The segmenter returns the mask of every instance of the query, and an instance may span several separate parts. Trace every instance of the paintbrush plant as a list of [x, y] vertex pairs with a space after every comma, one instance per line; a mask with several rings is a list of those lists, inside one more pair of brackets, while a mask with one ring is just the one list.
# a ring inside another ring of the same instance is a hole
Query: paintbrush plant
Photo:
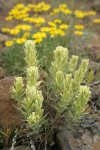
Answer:
[[[45, 79], [47, 84], [45, 90], [45, 94], [47, 92], [46, 96], [43, 96], [43, 92], [40, 87], [40, 85], [42, 81], [39, 81], [40, 74], [39, 73], [39, 63], [37, 59], [37, 53], [35, 49], [35, 45], [33, 41], [29, 40], [25, 42], [25, 59], [27, 66], [26, 70], [27, 74], [27, 80], [24, 86], [23, 80], [21, 77], [17, 77], [14, 84], [11, 89], [12, 97], [17, 101], [20, 112], [22, 117], [22, 121], [24, 121], [24, 123], [27, 123], [27, 127], [31, 128], [35, 134], [39, 133], [40, 130], [42, 126], [47, 127], [45, 121], [43, 120], [49, 120], [46, 122], [51, 123], [50, 126], [52, 129], [52, 125], [56, 124], [63, 119], [68, 122], [72, 124], [78, 122], [83, 115], [90, 97], [91, 93], [89, 87], [82, 85], [83, 81], [84, 83], [84, 78], [86, 74], [88, 67], [89, 60], [85, 59], [82, 60], [81, 64], [79, 64], [79, 60], [78, 56], [74, 56], [74, 55], [70, 58], [69, 59], [68, 53], [68, 49], [61, 46], [58, 46], [54, 51], [54, 55], [52, 63], [48, 73], [46, 75]], [[55, 113], [54, 115], [53, 113], [53, 119], [49, 117], [49, 115], [51, 111]], [[50, 109], [45, 109], [47, 108], [46, 104], [49, 104]], [[48, 96], [51, 95], [53, 96]], [[44, 103], [45, 105], [42, 104]]]
[[27, 66], [26, 70], [27, 76], [27, 80], [26, 87], [24, 87], [24, 85], [22, 77], [17, 77], [15, 81], [14, 85], [11, 89], [12, 97], [16, 99], [18, 104], [19, 110], [20, 110], [22, 115], [22, 119], [27, 122], [27, 125], [33, 129], [34, 133], [37, 133], [39, 130], [41, 126], [43, 118], [43, 111], [42, 107], [43, 99], [42, 93], [39, 89], [40, 81], [38, 81], [39, 77], [38, 62], [36, 54], [35, 46], [34, 42], [33, 42], [29, 40], [25, 44], [25, 59]]

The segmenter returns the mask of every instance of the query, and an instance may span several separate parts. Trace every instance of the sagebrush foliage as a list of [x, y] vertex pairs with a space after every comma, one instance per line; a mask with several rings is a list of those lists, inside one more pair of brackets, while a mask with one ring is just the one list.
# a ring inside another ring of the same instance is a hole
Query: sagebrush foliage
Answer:
[[23, 79], [21, 77], [17, 77], [13, 87], [11, 88], [13, 98], [17, 99], [18, 105], [19, 109], [20, 108], [22, 116], [24, 122], [27, 122], [27, 125], [33, 129], [34, 133], [39, 133], [39, 131], [42, 126], [46, 126], [44, 122], [44, 118], [50, 122], [54, 121], [50, 119], [47, 114], [49, 113], [48, 111], [45, 115], [45, 105], [43, 108], [43, 102], [45, 101], [50, 104], [52, 102], [50, 101], [54, 101], [54, 106], [49, 105], [52, 110], [53, 107], [54, 111], [57, 114], [53, 114], [56, 120], [58, 116], [60, 120], [61, 118], [62, 120], [62, 115], [63, 113], [63, 118], [72, 124], [78, 121], [83, 115], [90, 97], [91, 93], [88, 87], [80, 84], [84, 82], [84, 78], [88, 68], [88, 64], [89, 60], [85, 59], [84, 58], [79, 66], [78, 61], [78, 56], [74, 56], [74, 55], [69, 59], [68, 53], [68, 49], [61, 46], [58, 46], [54, 51], [54, 57], [50, 67], [48, 75], [45, 78], [47, 77], [46, 81], [47, 85], [46, 84], [48, 90], [47, 95], [52, 93], [53, 90], [54, 99], [52, 100], [50, 96], [47, 100], [44, 99], [48, 96], [43, 97], [42, 91], [40, 89], [40, 85], [41, 81], [39, 81], [39, 63], [37, 59], [37, 55], [34, 42], [30, 40], [27, 40], [25, 44], [25, 60], [27, 64], [27, 69], [26, 67], [27, 75], [27, 79], [26, 88], [23, 83]]

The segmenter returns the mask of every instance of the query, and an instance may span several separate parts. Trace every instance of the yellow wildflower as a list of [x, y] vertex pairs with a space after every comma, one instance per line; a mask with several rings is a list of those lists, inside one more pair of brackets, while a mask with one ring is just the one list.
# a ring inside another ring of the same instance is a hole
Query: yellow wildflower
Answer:
[[27, 31], [31, 30], [32, 27], [28, 25], [23, 25], [23, 26], [22, 30]]
[[20, 3], [21, 4], [18, 4], [14, 7], [17, 9], [21, 9], [25, 7], [24, 4]]
[[83, 32], [81, 31], [74, 31], [74, 34], [80, 36], [84, 35], [83, 34]]
[[35, 39], [34, 42], [36, 43], [40, 43], [44, 40], [41, 38], [37, 39]]
[[9, 47], [13, 45], [15, 43], [12, 41], [6, 41], [5, 44], [5, 46]]
[[34, 9], [36, 5], [34, 4], [28, 4], [28, 8]]
[[92, 16], [96, 15], [96, 12], [94, 11], [87, 11], [89, 12], [84, 12], [85, 16], [87, 16], [94, 15]]
[[47, 38], [46, 37], [46, 33], [42, 32], [38, 32], [34, 34], [33, 33], [32, 38], [37, 39]]
[[45, 37], [46, 39], [46, 33], [44, 32], [38, 32], [34, 34], [33, 33], [32, 38], [34, 38], [34, 42], [37, 43], [38, 43], [42, 42]]
[[22, 44], [27, 40], [24, 38], [18, 38], [15, 40], [17, 44]]
[[55, 37], [57, 35], [64, 36], [65, 34], [63, 30], [55, 28], [51, 28], [49, 34], [50, 32], [51, 37]]
[[37, 17], [39, 18], [35, 18], [35, 23], [37, 24], [41, 24], [46, 22], [44, 18], [42, 17]]
[[83, 25], [75, 25], [75, 27], [73, 27], [77, 30], [81, 30], [85, 28], [84, 27]]
[[16, 35], [20, 33], [20, 30], [15, 28], [15, 29], [10, 30], [10, 34], [15, 35]]
[[31, 5], [30, 7], [34, 9], [32, 10], [37, 13], [48, 11], [51, 7], [50, 5], [43, 2], [41, 2], [35, 5]]
[[10, 29], [8, 28], [2, 28], [2, 32], [4, 32], [9, 33], [10, 31]]
[[66, 9], [67, 7], [67, 5], [63, 3], [64, 4], [60, 4], [59, 7], [59, 8], [63, 8]]
[[84, 18], [84, 16], [85, 16], [83, 12], [79, 10], [75, 10], [75, 16], [78, 18]]
[[61, 12], [67, 15], [68, 14], [72, 14], [72, 11], [69, 9], [68, 8], [66, 4], [61, 4], [57, 7], [59, 8], [54, 8], [53, 11], [49, 14], [52, 15], [56, 14], [60, 12]]
[[100, 19], [94, 19], [93, 22], [96, 23], [100, 23]]
[[52, 27], [56, 27], [56, 24], [53, 22], [49, 21], [48, 24], [48, 25]]
[[18, 4], [12, 9], [11, 10], [9, 13], [8, 17], [6, 17], [6, 20], [18, 19], [16, 20], [22, 19], [29, 16], [28, 12], [30, 11], [30, 8], [29, 8], [23, 4]]
[[26, 21], [32, 23], [38, 24], [42, 24], [46, 22], [46, 20], [42, 17], [34, 18], [26, 17], [28, 18], [24, 18], [23, 21]]
[[63, 13], [67, 15], [70, 14], [72, 14], [72, 11], [69, 9], [65, 9], [67, 10], [62, 10]]
[[76, 17], [79, 18], [83, 18], [87, 16], [91, 16], [94, 15], [92, 16], [96, 15], [96, 12], [95, 11], [91, 11], [85, 12], [87, 11], [83, 12], [79, 10], [76, 10], [75, 13]]
[[9, 16], [4, 19], [7, 21], [14, 19], [13, 18], [13, 16]]
[[52, 22], [60, 24], [62, 21], [60, 19], [56, 19]]
[[29, 37], [30, 33], [28, 32], [26, 32], [24, 33], [22, 38], [23, 38], [27, 39], [25, 38]]
[[40, 31], [43, 32], [49, 32], [50, 30], [50, 28], [48, 27], [41, 27]]
[[62, 24], [58, 27], [61, 29], [67, 29], [68, 27], [68, 25], [66, 24]]
[[50, 15], [54, 15], [60, 12], [61, 11], [57, 8], [54, 8], [52, 12], [51, 11]]
[[17, 29], [18, 29], [22, 30], [27, 31], [31, 30], [32, 27], [30, 25], [20, 24], [21, 25], [17, 25], [16, 28]]

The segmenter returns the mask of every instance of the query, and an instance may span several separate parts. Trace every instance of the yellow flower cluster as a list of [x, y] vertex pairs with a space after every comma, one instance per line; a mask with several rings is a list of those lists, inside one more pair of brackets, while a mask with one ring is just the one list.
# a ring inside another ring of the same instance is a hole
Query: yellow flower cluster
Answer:
[[29, 3], [28, 8], [32, 8], [30, 9], [37, 13], [45, 12], [49, 10], [51, 7], [50, 5], [43, 2], [41, 2], [37, 4], [30, 4]]
[[10, 29], [8, 28], [2, 28], [2, 32], [6, 33], [10, 33]]
[[[49, 33], [51, 37], [54, 37], [58, 35], [63, 36], [65, 35], [65, 30], [69, 29], [68, 28], [68, 25], [66, 24], [61, 24], [61, 21], [59, 20], [55, 20], [51, 22], [48, 22], [49, 27], [48, 28]], [[43, 30], [43, 28], [40, 29]], [[47, 29], [46, 28], [46, 30], [47, 30]]]
[[[12, 20], [14, 19], [23, 21], [23, 24], [18, 24], [15, 28], [9, 29], [11, 28], [2, 28], [2, 32], [15, 36], [18, 36], [12, 41], [8, 41], [4, 44], [7, 46], [11, 46], [15, 43], [19, 44], [23, 44], [24, 42], [30, 38], [33, 38], [35, 42], [36, 43], [40, 43], [42, 42], [45, 37], [46, 39], [48, 35], [49, 36], [53, 38], [59, 36], [64, 36], [66, 35], [66, 31], [69, 27], [69, 26], [66, 22], [68, 21], [64, 20], [64, 22], [58, 18], [54, 17], [52, 22], [52, 16], [49, 20], [51, 21], [47, 21], [48, 19], [44, 16], [45, 17], [40, 16], [40, 13], [45, 12], [50, 10], [51, 8], [50, 4], [47, 4], [43, 2], [39, 2], [41, 3], [33, 4], [28, 4], [26, 5], [22, 4], [18, 4], [10, 11], [8, 17], [7, 16], [6, 20]], [[57, 7], [50, 11], [52, 12], [49, 14], [54, 15], [60, 13], [62, 13], [66, 15], [69, 14], [75, 15], [75, 17], [83, 19], [83, 18], [91, 15], [92, 16], [96, 15], [96, 12], [94, 11], [85, 11], [77, 10], [73, 11], [68, 8], [67, 4], [59, 4], [58, 7]], [[84, 25], [79, 24], [74, 26], [74, 30], [73, 34], [78, 35], [76, 36], [81, 36], [85, 33], [83, 31], [85, 27], [84, 26]], [[99, 18], [91, 20], [95, 23], [100, 23], [100, 19]], [[30, 32], [31, 30], [32, 32], [32, 33]]]
[[27, 38], [18, 38], [14, 41], [18, 44], [22, 44], [25, 43], [26, 39]]
[[72, 14], [72, 12], [68, 7], [66, 4], [61, 4], [57, 7], [59, 8], [54, 8], [53, 10], [50, 14], [50, 15], [54, 15], [58, 13], [63, 13], [67, 15], [70, 14]]
[[43, 41], [43, 39], [47, 37], [45, 32], [38, 32], [34, 34], [33, 33], [32, 38], [33, 38], [35, 43], [39, 43]]
[[83, 31], [79, 31], [84, 29], [84, 26], [82, 25], [75, 25], [75, 27], [73, 27], [77, 30], [74, 31], [74, 34], [78, 36], [82, 36], [83, 35]]
[[93, 22], [99, 24], [100, 23], [100, 19], [94, 19]]
[[30, 25], [21, 24], [17, 25], [14, 29], [6, 28], [2, 28], [2, 32], [8, 33], [12, 35], [16, 35], [20, 33], [21, 30], [26, 31], [30, 31], [32, 27]]
[[24, 24], [20, 24], [16, 26], [16, 29], [27, 31], [30, 31], [32, 27], [29, 25]]
[[64, 36], [65, 34], [66, 33], [62, 30], [58, 28], [50, 28], [49, 34], [50, 32], [51, 37], [54, 37], [58, 35], [60, 36]]
[[[35, 43], [41, 43], [45, 37], [46, 39], [47, 37], [47, 33], [53, 38], [57, 36], [65, 36], [65, 32], [68, 28], [70, 26], [66, 24], [62, 24], [62, 21], [58, 19], [54, 19], [56, 20], [50, 21], [48, 23], [49, 26], [43, 27], [41, 27], [39, 32], [36, 32], [36, 33], [32, 35], [32, 39], [33, 38]], [[7, 28], [3, 28], [2, 31], [8, 32], [9, 30], [9, 33], [15, 35], [17, 34], [17, 29], [18, 31], [22, 30], [26, 30], [27, 32], [25, 32], [21, 38], [14, 39], [13, 41], [8, 41], [4, 44], [7, 46], [11, 46], [15, 43], [19, 44], [23, 44], [28, 37], [29, 37], [30, 33], [29, 34], [28, 30], [32, 30], [31, 29], [30, 27], [32, 26], [24, 25], [20, 25], [16, 26], [16, 28], [11, 30]], [[82, 25], [76, 25], [74, 28], [77, 30], [74, 33], [74, 34], [79, 36], [83, 35], [83, 32], [82, 31], [78, 31], [84, 29], [84, 26]]]
[[23, 4], [17, 4], [9, 13], [8, 17], [6, 17], [6, 20], [10, 20], [14, 19], [18, 20], [28, 18], [29, 17], [30, 19], [29, 14], [29, 12], [32, 11], [37, 13], [41, 12], [45, 12], [49, 10], [51, 7], [50, 5], [43, 2], [41, 2], [37, 4], [29, 4], [26, 6]]
[[30, 11], [32, 10], [23, 4], [17, 4], [9, 13], [8, 17], [6, 17], [6, 20], [10, 20], [15, 19], [17, 20], [25, 18], [29, 16], [29, 11]]
[[22, 20], [30, 23], [33, 23], [37, 26], [39, 26], [44, 23], [46, 22], [45, 18], [41, 17], [36, 17], [38, 18], [32, 17], [27, 17]]
[[63, 22], [59, 19], [54, 19], [56, 20], [50, 21], [48, 22], [48, 26], [44, 27], [42, 27], [40, 28], [40, 32], [38, 32], [32, 35], [32, 39], [33, 38], [35, 43], [40, 43], [44, 40], [43, 39], [47, 37], [47, 32], [49, 36], [50, 34], [51, 37], [60, 36], [64, 36], [65, 35], [65, 31], [68, 27], [68, 25], [66, 24], [60, 24]]
[[5, 46], [9, 47], [17, 43], [17, 44], [21, 44], [25, 43], [26, 39], [27, 41], [26, 37], [21, 37], [23, 38], [17, 38], [13, 40], [7, 41], [5, 42]]
[[75, 10], [75, 15], [77, 18], [81, 18], [81, 19], [88, 16], [92, 16], [96, 15], [96, 12], [95, 11], [91, 11], [85, 12], [87, 11], [84, 12], [80, 10]]
[[29, 31], [31, 30], [31, 26], [30, 25], [21, 24], [17, 25], [14, 29], [5, 28], [2, 28], [2, 32], [5, 32], [15, 36], [16, 35], [18, 34], [22, 31], [24, 31], [23, 35], [21, 36], [23, 37], [16, 38], [12, 40], [8, 41], [5, 42], [5, 46], [8, 46], [9, 47], [16, 43], [18, 44], [22, 44], [26, 41], [30, 34]]

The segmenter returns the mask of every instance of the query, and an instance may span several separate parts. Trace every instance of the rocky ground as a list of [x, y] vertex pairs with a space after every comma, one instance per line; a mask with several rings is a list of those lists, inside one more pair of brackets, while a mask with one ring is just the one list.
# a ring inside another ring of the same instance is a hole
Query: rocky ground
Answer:
[[[58, 145], [58, 148], [54, 148], [54, 146], [50, 149], [59, 150], [99, 150], [100, 148], [100, 83], [96, 85], [90, 85], [91, 87], [92, 95], [88, 110], [86, 110], [90, 113], [83, 119], [85, 119], [84, 123], [82, 123], [77, 128], [76, 126], [74, 130], [66, 130], [59, 131], [56, 135], [55, 139], [54, 144]], [[20, 121], [18, 117], [19, 115], [18, 113], [13, 106], [14, 101], [10, 98], [10, 88], [14, 81], [14, 77], [10, 76], [11, 77], [6, 77], [6, 72], [4, 68], [0, 67], [0, 126], [1, 124], [3, 128], [11, 128], [19, 123]], [[95, 36], [91, 43], [89, 48], [89, 52], [88, 52], [92, 59], [90, 63], [90, 68], [92, 68], [93, 69], [95, 73], [95, 77], [94, 78], [96, 78], [96, 74], [99, 72], [100, 73], [100, 29], [95, 29]], [[14, 4], [15, 4], [19, 1], [17, 0], [9, 0], [9, 2], [5, 0], [0, 0], [0, 55], [3, 51], [7, 51], [7, 48], [4, 47], [4, 42], [9, 39], [9, 36], [4, 34], [1, 32], [1, 28], [5, 25], [6, 27], [5, 21], [4, 19], [7, 14], [8, 10], [10, 10]], [[100, 15], [100, 4], [99, 0], [92, 0], [92, 4], [90, 0], [89, 0], [86, 6], [93, 10], [96, 10]], [[21, 146], [14, 149], [15, 150], [25, 150], [25, 149], [29, 150], [30, 149], [25, 147]], [[15, 22], [11, 22], [13, 23], [7, 24], [7, 26], [13, 26]], [[99, 75], [98, 79], [100, 80], [100, 74]]]

